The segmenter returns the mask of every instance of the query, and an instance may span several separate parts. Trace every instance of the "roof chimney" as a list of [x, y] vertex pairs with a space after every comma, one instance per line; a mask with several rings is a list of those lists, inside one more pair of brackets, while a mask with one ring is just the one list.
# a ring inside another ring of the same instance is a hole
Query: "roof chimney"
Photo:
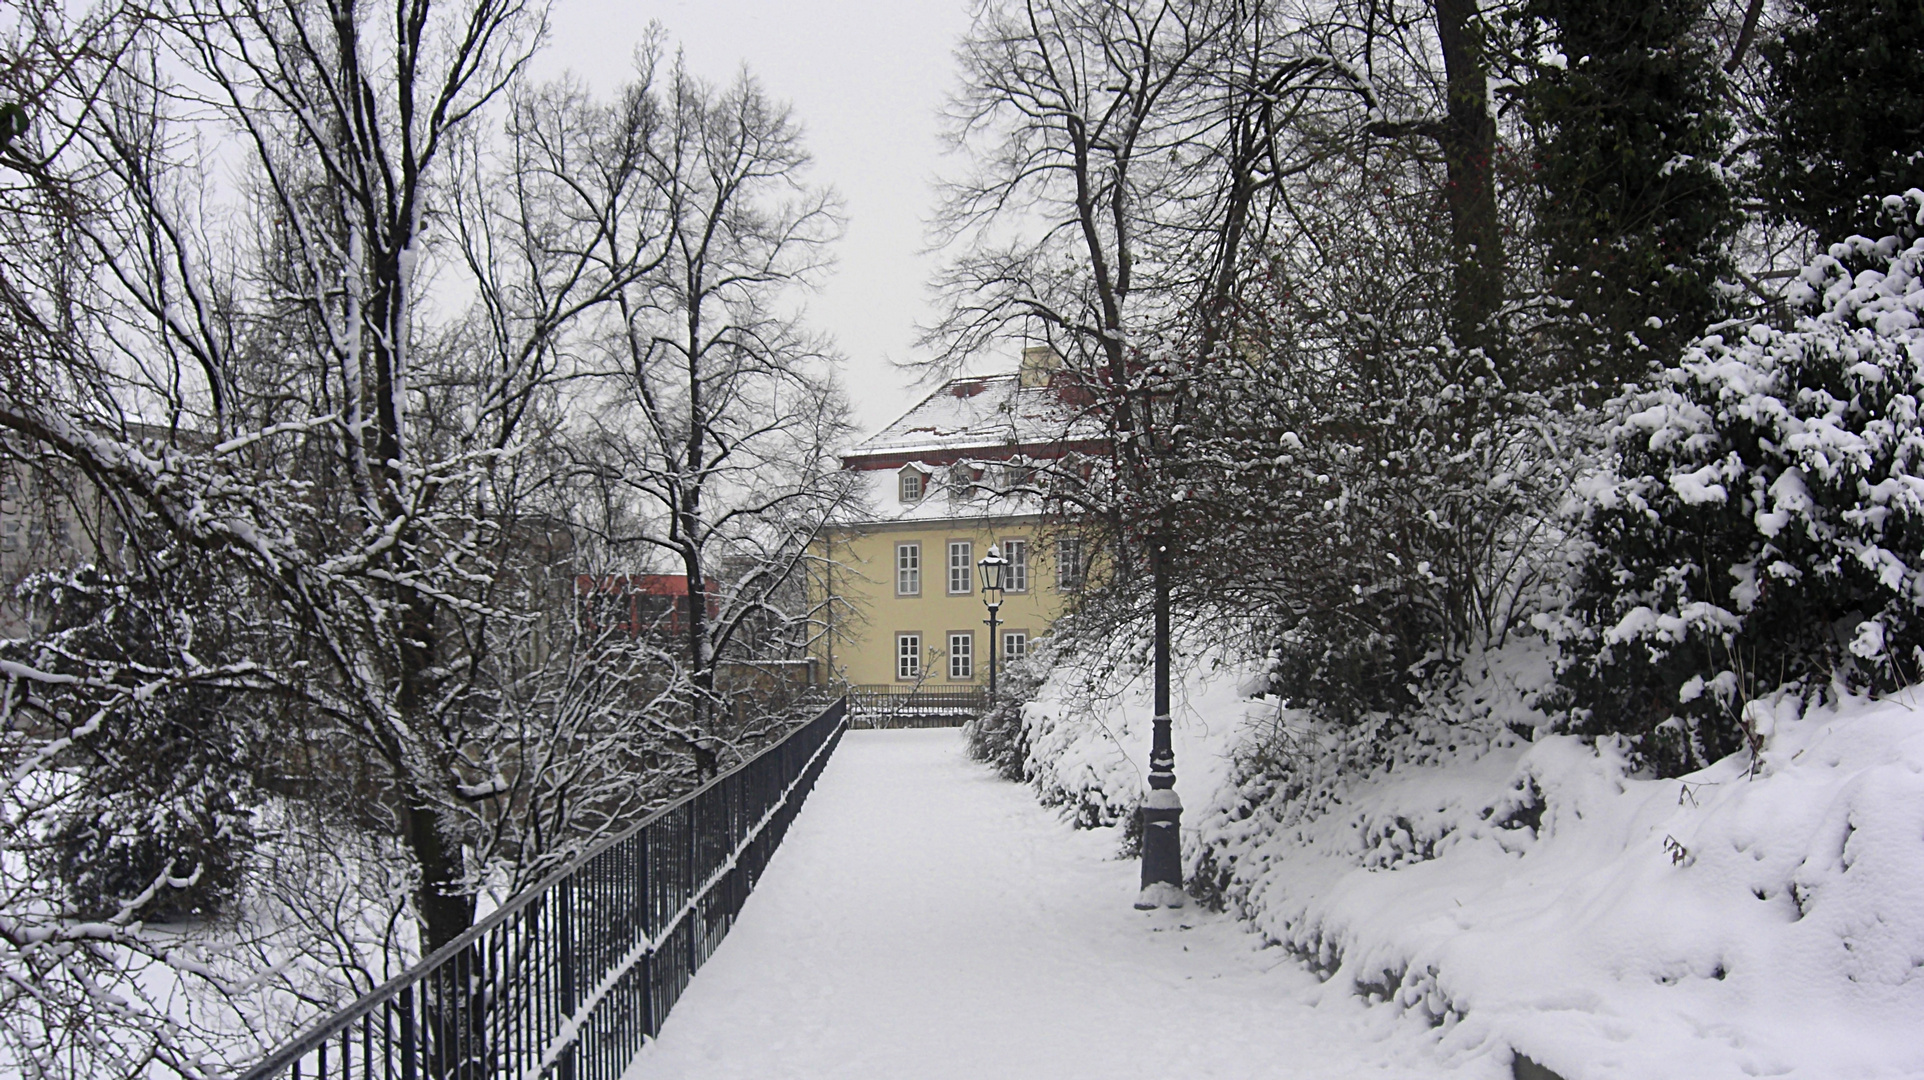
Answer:
[[1026, 347], [1023, 352], [1019, 374], [1019, 386], [1023, 388], [1049, 387], [1054, 372], [1061, 367], [1062, 361], [1058, 353], [1048, 345]]

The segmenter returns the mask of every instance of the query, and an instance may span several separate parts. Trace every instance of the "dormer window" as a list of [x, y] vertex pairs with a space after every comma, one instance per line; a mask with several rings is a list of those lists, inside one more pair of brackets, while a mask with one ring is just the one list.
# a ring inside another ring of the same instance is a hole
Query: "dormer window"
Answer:
[[992, 468], [988, 475], [988, 483], [992, 490], [1005, 494], [1017, 493], [1032, 488], [1036, 482], [1035, 469], [1032, 465], [1013, 462], [1008, 462]]
[[917, 503], [924, 497], [927, 477], [919, 470], [912, 466], [903, 468], [898, 475], [899, 499], [902, 503]]
[[981, 470], [964, 463], [956, 463], [947, 470], [947, 482], [952, 499], [968, 499], [976, 495], [978, 482], [981, 478]]

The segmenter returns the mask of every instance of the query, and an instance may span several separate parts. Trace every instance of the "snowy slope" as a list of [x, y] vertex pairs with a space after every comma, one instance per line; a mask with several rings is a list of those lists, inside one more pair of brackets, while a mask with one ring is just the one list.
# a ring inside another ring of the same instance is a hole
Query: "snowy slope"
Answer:
[[[1537, 733], [1528, 693], [1547, 673], [1528, 647], [1492, 659], [1477, 682], [1434, 704], [1454, 722], [1394, 737], [1384, 763], [1356, 772], [1357, 741], [1235, 692], [1250, 672], [1223, 666], [1189, 679], [1178, 725], [1187, 857], [1243, 916], [1322, 976], [1326, 1004], [1367, 999], [1432, 1028], [1444, 1061], [1503, 1060], [1520, 1051], [1570, 1080], [1624, 1077], [1924, 1076], [1924, 700], [1851, 701], [1799, 716], [1796, 702], [1753, 704], [1759, 728], [1770, 732], [1758, 761], [1730, 759], [1678, 781], [1637, 778], [1616, 748]], [[1031, 710], [1037, 784], [1047, 798], [1127, 806], [1133, 770], [1109, 764], [1147, 746], [1146, 711], [1127, 694], [1067, 711], [1058, 686]]]

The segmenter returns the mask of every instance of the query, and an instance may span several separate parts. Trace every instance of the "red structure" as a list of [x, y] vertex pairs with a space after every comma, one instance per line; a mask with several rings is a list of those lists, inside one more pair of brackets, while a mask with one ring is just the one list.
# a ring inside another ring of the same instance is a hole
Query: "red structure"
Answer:
[[[635, 637], [656, 633], [674, 634], [686, 632], [689, 607], [687, 576], [682, 574], [584, 575], [576, 576], [575, 587], [583, 626], [590, 630], [615, 630]], [[708, 583], [707, 614], [712, 617], [719, 611], [712, 584]]]

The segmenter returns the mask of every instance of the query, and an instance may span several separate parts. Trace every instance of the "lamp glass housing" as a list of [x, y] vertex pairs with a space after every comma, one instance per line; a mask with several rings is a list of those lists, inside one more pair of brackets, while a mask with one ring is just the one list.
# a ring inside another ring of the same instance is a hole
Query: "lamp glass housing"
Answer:
[[984, 603], [992, 607], [999, 606], [1003, 598], [1004, 582], [1004, 571], [1007, 564], [995, 545], [990, 545], [986, 556], [978, 562]]

